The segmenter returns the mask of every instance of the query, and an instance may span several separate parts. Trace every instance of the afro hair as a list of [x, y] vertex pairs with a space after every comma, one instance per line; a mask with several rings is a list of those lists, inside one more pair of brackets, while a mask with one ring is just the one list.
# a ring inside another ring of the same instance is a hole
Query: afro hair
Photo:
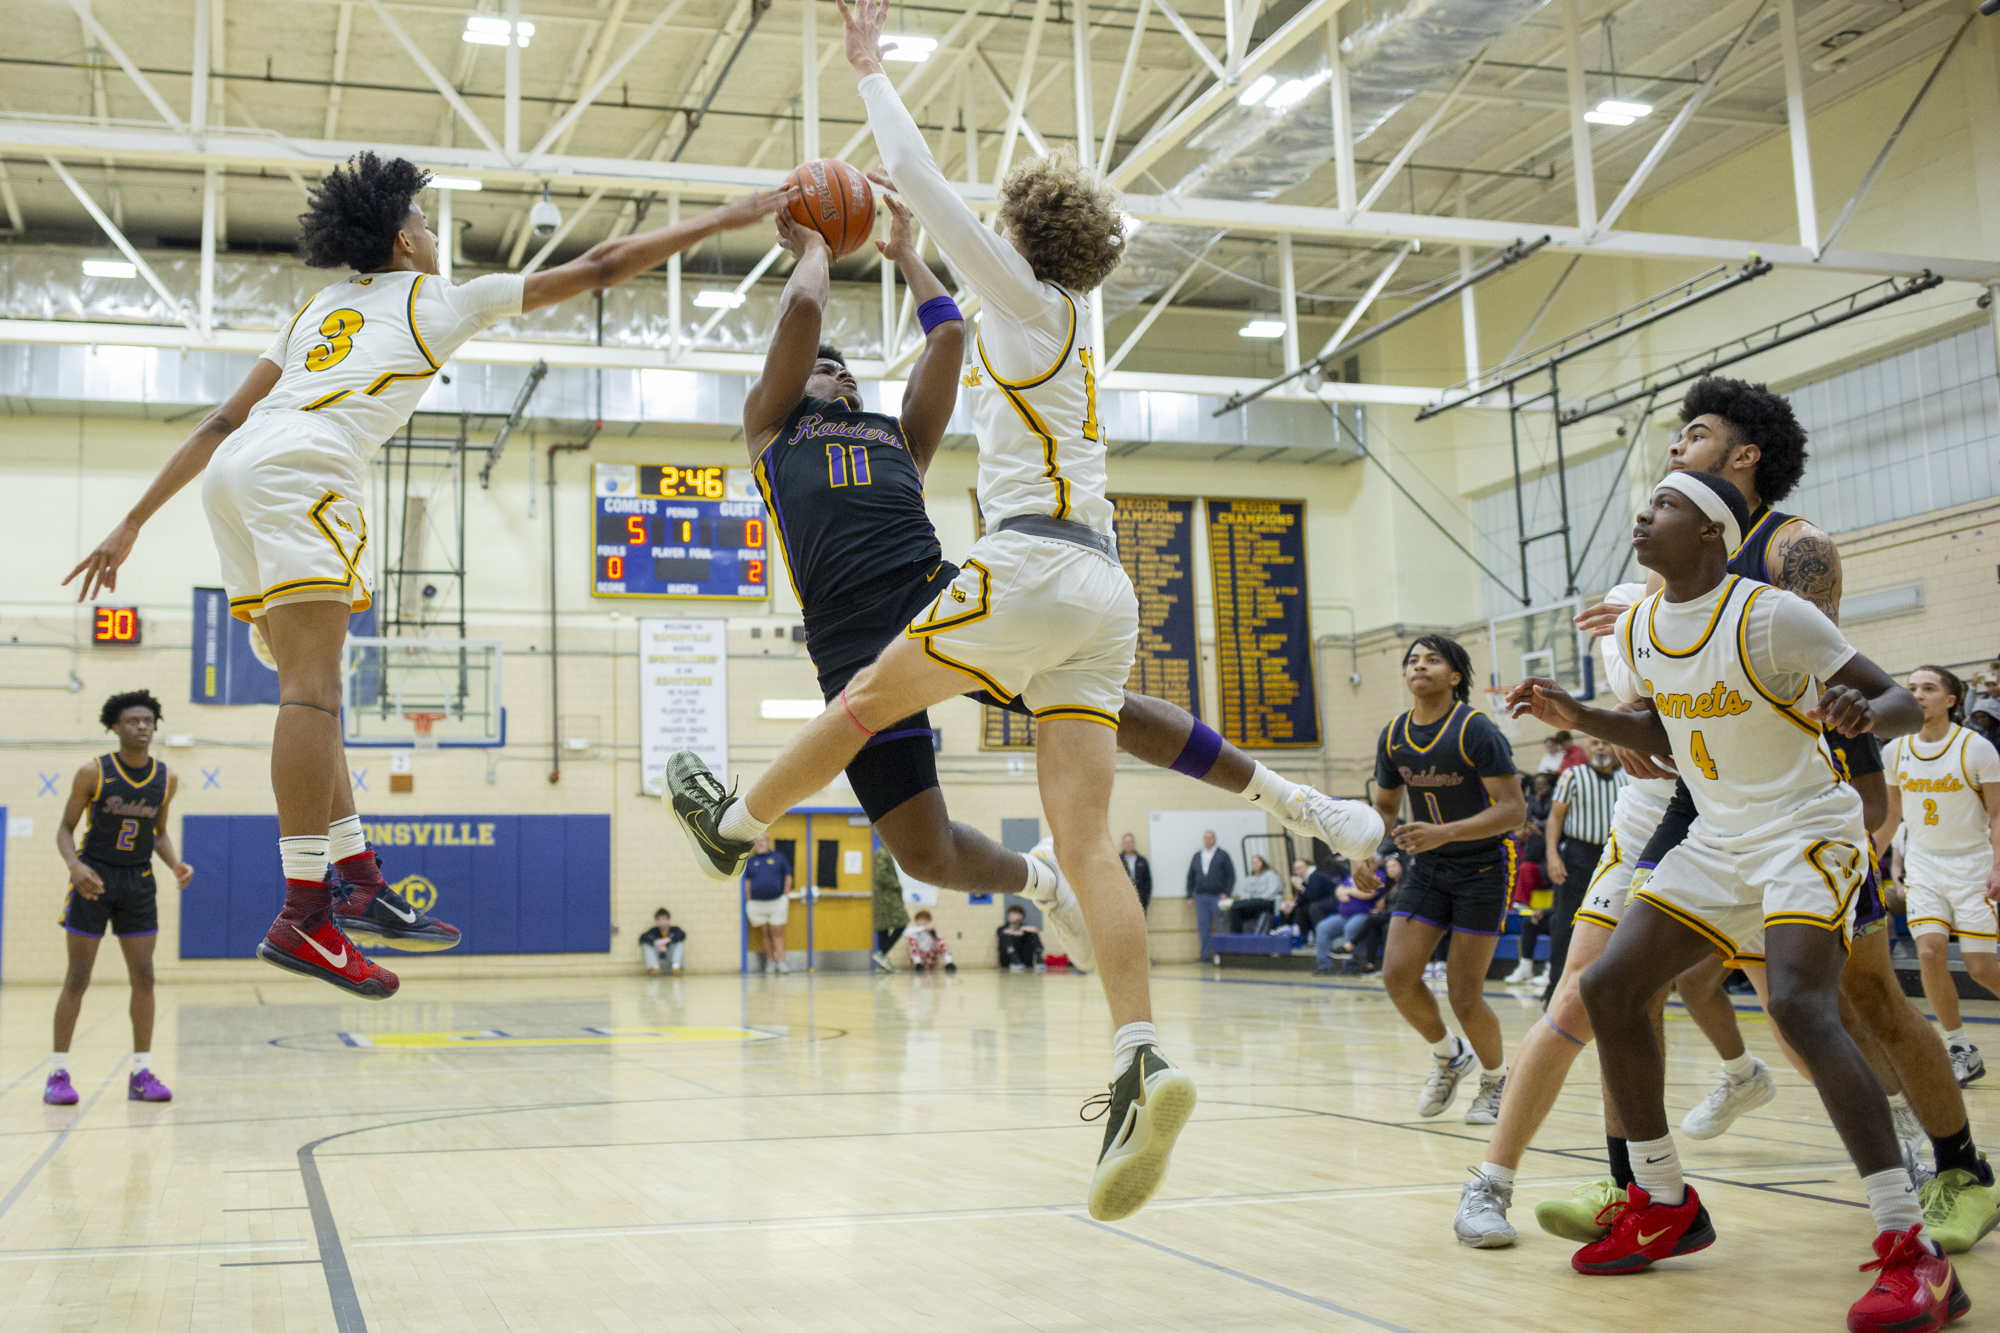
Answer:
[[1064, 148], [1013, 167], [1000, 187], [1000, 215], [1007, 232], [1015, 239], [1039, 279], [1081, 294], [1098, 288], [1123, 259], [1124, 223], [1117, 195], [1077, 158], [1072, 149]]
[[143, 707], [152, 711], [156, 725], [162, 716], [161, 704], [149, 691], [140, 690], [113, 695], [105, 701], [100, 713], [100, 722], [107, 731], [114, 728], [124, 711], [136, 707]]
[[391, 264], [395, 234], [404, 226], [416, 195], [428, 186], [432, 174], [402, 158], [383, 159], [366, 150], [325, 175], [308, 194], [308, 211], [300, 215], [301, 248], [308, 265], [319, 268], [346, 268], [361, 272], [380, 271]]
[[1803, 474], [1807, 457], [1807, 434], [1785, 398], [1769, 391], [1766, 385], [1710, 375], [1695, 382], [1685, 394], [1678, 417], [1684, 426], [1700, 416], [1714, 414], [1728, 423], [1735, 437], [1733, 443], [1755, 445], [1761, 453], [1754, 470], [1754, 481], [1763, 504], [1775, 505], [1790, 493]]

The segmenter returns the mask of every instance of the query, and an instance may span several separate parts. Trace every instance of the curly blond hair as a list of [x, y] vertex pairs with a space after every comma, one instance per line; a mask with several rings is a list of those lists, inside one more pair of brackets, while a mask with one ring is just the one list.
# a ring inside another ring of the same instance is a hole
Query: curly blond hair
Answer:
[[1102, 182], [1068, 147], [1038, 158], [1028, 160], [1010, 170], [1000, 188], [1000, 215], [1003, 225], [1026, 256], [1037, 278], [1080, 293], [1088, 293], [1102, 284], [1123, 260], [1124, 219], [1116, 192]]

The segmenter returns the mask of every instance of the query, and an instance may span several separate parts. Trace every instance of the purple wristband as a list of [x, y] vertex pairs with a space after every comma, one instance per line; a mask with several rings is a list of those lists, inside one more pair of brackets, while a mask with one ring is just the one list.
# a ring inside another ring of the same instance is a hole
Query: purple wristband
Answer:
[[921, 328], [926, 334], [942, 322], [962, 320], [963, 315], [951, 296], [941, 296], [925, 301], [918, 309], [918, 316]]

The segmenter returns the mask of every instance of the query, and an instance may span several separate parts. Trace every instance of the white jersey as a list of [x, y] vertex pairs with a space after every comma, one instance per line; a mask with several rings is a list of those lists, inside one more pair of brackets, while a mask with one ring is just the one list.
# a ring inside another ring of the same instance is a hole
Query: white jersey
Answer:
[[[1676, 779], [1634, 779], [1618, 795], [1614, 821], [1618, 823], [1621, 813], [1632, 825], [1648, 819], [1656, 827], [1677, 787]], [[1598, 639], [1597, 646], [1604, 669], [1606, 685], [1621, 703], [1631, 703], [1641, 696], [1638, 679], [1621, 657], [1618, 636], [1614, 634]], [[1646, 595], [1646, 586], [1642, 582], [1617, 585], [1604, 596], [1607, 602], [1633, 606]], [[1634, 858], [1643, 850], [1642, 846], [1627, 849]]]
[[499, 320], [521, 313], [524, 278], [516, 274], [491, 274], [455, 287], [436, 277], [407, 271], [355, 274], [325, 288], [311, 298], [262, 356], [283, 370], [278, 383], [250, 414], [279, 410], [311, 411], [343, 430], [363, 460], [408, 421], [439, 369], [464, 342]]
[[1912, 734], [1896, 738], [1883, 758], [1902, 794], [1903, 828], [1907, 830], [1909, 843], [1936, 855], [1951, 856], [1976, 853], [1990, 846], [1990, 825], [1982, 791], [1988, 783], [2000, 782], [2000, 754], [1987, 739], [1955, 723], [1941, 742], [1929, 743]]
[[1655, 706], [1703, 824], [1716, 835], [1741, 835], [1778, 823], [1841, 782], [1818, 723], [1805, 716], [1818, 700], [1815, 679], [1830, 679], [1856, 652], [1817, 608], [1789, 593], [1731, 575], [1707, 594], [1684, 603], [1667, 603], [1664, 591], [1650, 595], [1622, 615], [1614, 633], [1621, 655]]
[[988, 531], [1019, 515], [1047, 515], [1080, 523], [1109, 536], [1113, 509], [1106, 496], [1106, 457], [1094, 401], [1096, 355], [1081, 297], [1039, 277], [1011, 243], [981, 223], [942, 175], [922, 135], [885, 75], [871, 74], [859, 83], [878, 151], [897, 188], [941, 255], [981, 300], [976, 359], [965, 375], [979, 450], [978, 503]]

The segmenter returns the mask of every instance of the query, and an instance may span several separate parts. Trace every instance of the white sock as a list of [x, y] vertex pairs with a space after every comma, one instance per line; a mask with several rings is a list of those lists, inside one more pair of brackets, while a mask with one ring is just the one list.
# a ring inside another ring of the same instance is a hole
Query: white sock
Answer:
[[1481, 1067], [1481, 1076], [1482, 1082], [1492, 1082], [1504, 1078], [1506, 1071], [1506, 1066], [1503, 1058], [1502, 1064], [1494, 1068]]
[[134, 1073], [150, 1068], [150, 1052], [135, 1052], [132, 1058], [132, 1069]]
[[1736, 1058], [1723, 1060], [1722, 1065], [1725, 1072], [1733, 1081], [1740, 1082], [1751, 1076], [1757, 1063], [1756, 1058], [1746, 1050], [1744, 1054]]
[[1686, 1202], [1686, 1186], [1672, 1137], [1670, 1133], [1656, 1140], [1628, 1140], [1628, 1147], [1635, 1183], [1644, 1189], [1653, 1202], [1669, 1207], [1679, 1207]]
[[285, 879], [294, 881], [318, 883], [324, 880], [327, 871], [329, 838], [324, 835], [298, 835], [279, 838], [278, 842]]
[[718, 831], [722, 837], [749, 842], [767, 830], [768, 825], [755, 819], [748, 813], [745, 803], [740, 799], [731, 802], [718, 825]]
[[1114, 1080], [1129, 1068], [1141, 1047], [1158, 1044], [1156, 1030], [1151, 1021], [1129, 1023], [1119, 1028], [1115, 1036], [1114, 1049]]
[[1457, 1037], [1448, 1031], [1446, 1036], [1438, 1041], [1431, 1044], [1431, 1051], [1436, 1058], [1443, 1060], [1449, 1060], [1456, 1059], [1460, 1052], [1460, 1047]]
[[50, 1074], [61, 1073], [67, 1073], [69, 1069], [69, 1052], [54, 1052], [50, 1058], [49, 1070]]
[[328, 856], [331, 861], [338, 862], [363, 854], [367, 848], [366, 834], [357, 813], [333, 822], [330, 826]]
[[1971, 1044], [1962, 1027], [1942, 1032], [1943, 1038], [1949, 1046], [1967, 1046]]
[[[1869, 1200], [1869, 1207], [1880, 1232], [1907, 1232], [1912, 1226], [1921, 1227], [1924, 1221], [1922, 1208], [1917, 1191], [1908, 1171], [1901, 1165], [1862, 1177], [1862, 1182]], [[1920, 1232], [1920, 1239], [1928, 1241], [1928, 1236]]]
[[1019, 891], [1021, 895], [1039, 903], [1054, 898], [1056, 891], [1056, 878], [1052, 869], [1040, 861], [1039, 857], [1023, 856], [1027, 868], [1026, 885]]
[[1498, 1165], [1489, 1161], [1482, 1164], [1480, 1168], [1480, 1173], [1496, 1183], [1510, 1187], [1514, 1184], [1516, 1174], [1516, 1168], [1510, 1168]]
[[1276, 773], [1258, 761], [1254, 766], [1252, 777], [1240, 795], [1251, 804], [1269, 807], [1275, 807], [1288, 804], [1301, 786]]

